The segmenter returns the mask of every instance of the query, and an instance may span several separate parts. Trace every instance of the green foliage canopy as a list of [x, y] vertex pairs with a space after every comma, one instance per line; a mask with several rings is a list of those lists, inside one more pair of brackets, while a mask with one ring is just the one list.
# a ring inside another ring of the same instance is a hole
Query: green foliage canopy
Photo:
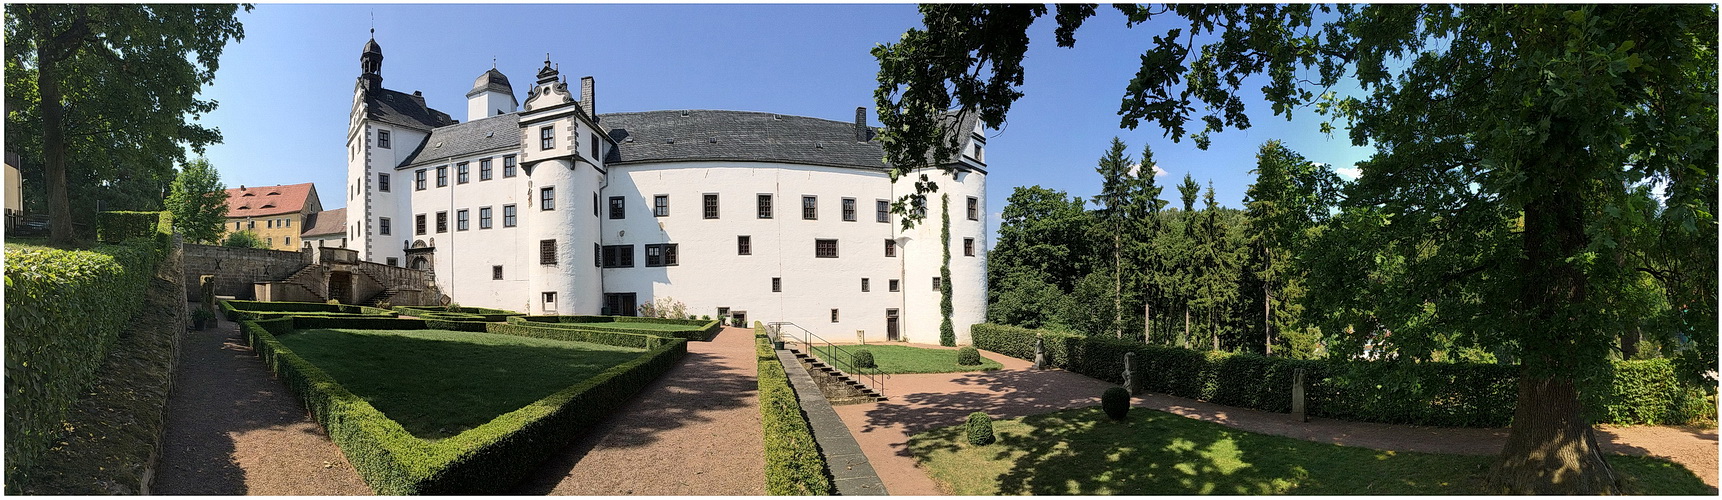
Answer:
[[184, 165], [181, 171], [172, 184], [166, 204], [179, 230], [189, 242], [218, 242], [225, 231], [227, 193], [216, 169], [204, 158], [198, 158]]

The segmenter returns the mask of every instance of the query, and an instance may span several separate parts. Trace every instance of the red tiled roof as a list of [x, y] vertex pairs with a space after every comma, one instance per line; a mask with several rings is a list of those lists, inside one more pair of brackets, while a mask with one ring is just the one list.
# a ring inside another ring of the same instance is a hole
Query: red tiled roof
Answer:
[[345, 233], [345, 208], [312, 213], [308, 215], [303, 225], [305, 229], [301, 233], [303, 237], [308, 237], [324, 235]]
[[235, 218], [265, 216], [301, 212], [314, 192], [313, 183], [267, 186], [246, 186], [225, 190], [228, 195], [226, 217]]

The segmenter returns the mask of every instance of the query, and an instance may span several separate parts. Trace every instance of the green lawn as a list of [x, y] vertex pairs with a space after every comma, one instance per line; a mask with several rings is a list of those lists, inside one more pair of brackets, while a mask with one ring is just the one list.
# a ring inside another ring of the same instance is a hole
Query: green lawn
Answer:
[[[965, 366], [956, 364], [957, 351], [953, 349], [934, 349], [897, 345], [868, 344], [870, 345], [845, 345], [839, 347], [852, 354], [857, 350], [862, 349], [872, 352], [878, 367], [876, 371], [860, 370], [871, 373], [904, 374], [917, 373], [942, 373], [996, 370], [1003, 367], [1000, 363], [983, 357], [981, 366]], [[814, 347], [815, 355], [824, 360], [830, 360], [842, 353], [836, 349], [825, 347]], [[833, 363], [840, 368], [847, 368], [846, 362]]]
[[[1481, 487], [1493, 457], [1394, 452], [1341, 446], [1252, 433], [1156, 411], [1134, 408], [1125, 422], [1109, 421], [1097, 406], [994, 422], [999, 441], [979, 448], [968, 444], [961, 425], [932, 430], [912, 437], [908, 449], [948, 495], [1079, 494], [1083, 495], [1150, 494], [1287, 494], [1314, 495], [1482, 494]], [[1608, 458], [1636, 493], [1660, 495], [1710, 495], [1708, 487], [1687, 469], [1664, 460], [1614, 455]]]
[[315, 329], [277, 337], [280, 341], [416, 436], [427, 439], [444, 439], [508, 413], [620, 364], [637, 358], [645, 350], [588, 343], [559, 341], [483, 333], [436, 330], [386, 331], [382, 330]]

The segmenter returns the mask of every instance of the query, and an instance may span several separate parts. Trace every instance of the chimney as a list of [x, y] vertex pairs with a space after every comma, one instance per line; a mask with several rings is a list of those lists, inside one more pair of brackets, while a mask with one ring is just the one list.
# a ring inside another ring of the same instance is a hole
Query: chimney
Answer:
[[422, 107], [426, 106], [425, 100], [421, 91], [415, 90], [412, 95], [415, 101]]
[[867, 142], [870, 138], [868, 137], [869, 131], [867, 124], [867, 113], [865, 107], [857, 107], [854, 127], [855, 137], [857, 142]]
[[581, 86], [580, 105], [582, 110], [596, 122], [597, 116], [595, 110], [595, 79], [591, 76], [586, 76], [581, 78]]

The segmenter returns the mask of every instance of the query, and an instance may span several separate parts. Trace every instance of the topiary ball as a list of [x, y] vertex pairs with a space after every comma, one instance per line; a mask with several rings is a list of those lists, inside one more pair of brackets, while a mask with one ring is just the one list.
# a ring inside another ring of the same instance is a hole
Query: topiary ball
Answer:
[[876, 368], [877, 366], [872, 353], [867, 350], [857, 350], [853, 355], [852, 361], [855, 366], [859, 368]]
[[981, 365], [983, 361], [977, 349], [971, 346], [965, 346], [957, 350], [957, 362], [959, 365], [970, 366]]
[[974, 412], [967, 416], [966, 427], [968, 441], [971, 445], [982, 446], [993, 443], [996, 439], [992, 424], [993, 420], [985, 412]]
[[1129, 409], [1131, 397], [1128, 391], [1121, 387], [1113, 387], [1104, 391], [1101, 400], [1101, 405], [1104, 412], [1113, 420], [1124, 420]]

